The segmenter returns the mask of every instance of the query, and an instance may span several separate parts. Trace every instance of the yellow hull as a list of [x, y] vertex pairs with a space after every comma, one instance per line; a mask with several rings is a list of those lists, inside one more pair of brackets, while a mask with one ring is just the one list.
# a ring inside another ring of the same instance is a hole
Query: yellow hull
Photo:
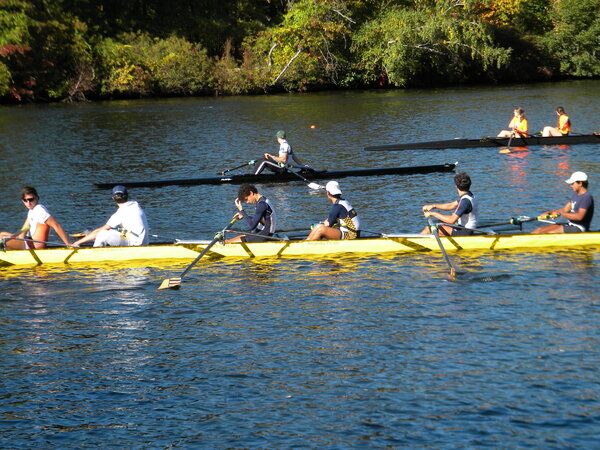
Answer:
[[[381, 238], [350, 240], [310, 241], [277, 241], [245, 244], [241, 243], [231, 244], [217, 243], [207, 252], [207, 256], [236, 258], [313, 257], [347, 254], [377, 254], [440, 251], [437, 242], [432, 235], [398, 234]], [[54, 264], [61, 264], [171, 260], [192, 260], [208, 245], [209, 241], [181, 241], [171, 245], [157, 245], [134, 247], [74, 248], [58, 248], [38, 250], [10, 250], [0, 253], [0, 266]], [[460, 237], [441, 237], [443, 245], [448, 252], [461, 251], [472, 251], [530, 249], [544, 249], [578, 247], [600, 248], [600, 232], [584, 233], [543, 235], [516, 234], [512, 235], [484, 235]]]

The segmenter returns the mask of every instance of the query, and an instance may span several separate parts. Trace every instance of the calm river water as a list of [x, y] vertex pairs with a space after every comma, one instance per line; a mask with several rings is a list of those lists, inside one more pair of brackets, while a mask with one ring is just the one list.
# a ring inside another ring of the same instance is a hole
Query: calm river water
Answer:
[[[596, 447], [600, 441], [600, 295], [600, 251], [584, 249], [567, 251], [452, 254], [453, 263], [479, 276], [450, 283], [441, 255], [430, 254], [286, 260], [202, 261], [186, 278], [180, 291], [156, 291], [162, 279], [182, 272], [187, 263], [139, 265], [0, 268], [0, 445], [4, 448], [43, 447], [223, 448], [536, 447]], [[276, 149], [275, 132], [283, 128], [298, 155], [316, 168], [342, 169], [458, 162], [470, 175], [485, 218], [504, 220], [519, 214], [533, 215], [564, 204], [571, 193], [564, 181], [576, 169], [589, 173], [593, 193], [600, 178], [599, 145], [538, 147], [506, 156], [493, 149], [365, 152], [363, 146], [491, 135], [506, 127], [516, 106], [525, 108], [532, 132], [555, 123], [554, 107], [561, 105], [570, 113], [576, 133], [600, 130], [600, 80], [524, 86], [458, 88], [381, 92], [351, 92], [253, 97], [178, 99], [0, 108], [1, 230], [18, 230], [26, 214], [18, 193], [24, 183], [36, 186], [43, 202], [70, 233], [100, 227], [115, 209], [108, 190], [96, 190], [92, 183], [210, 176]], [[364, 229], [375, 232], [416, 232], [424, 226], [420, 205], [454, 199], [452, 174], [342, 179], [341, 188], [361, 215]], [[131, 195], [145, 207], [152, 233], [160, 238], [209, 238], [233, 216], [236, 185], [131, 189]], [[282, 229], [307, 228], [327, 215], [326, 197], [300, 182], [257, 186], [276, 203]]]

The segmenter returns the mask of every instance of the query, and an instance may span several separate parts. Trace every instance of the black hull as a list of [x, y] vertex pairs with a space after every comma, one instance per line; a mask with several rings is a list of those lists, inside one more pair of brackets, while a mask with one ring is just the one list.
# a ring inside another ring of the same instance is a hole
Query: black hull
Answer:
[[277, 174], [273, 173], [264, 173], [257, 175], [250, 174], [226, 176], [207, 178], [176, 179], [168, 180], [144, 181], [100, 183], [95, 183], [95, 187], [103, 189], [108, 189], [120, 184], [129, 188], [136, 187], [158, 187], [176, 185], [209, 185], [232, 184], [255, 183], [280, 183], [294, 181], [302, 181], [301, 176], [308, 180], [331, 179], [350, 177], [361, 177], [385, 175], [403, 175], [422, 174], [438, 172], [450, 172], [454, 170], [457, 164], [447, 164], [442, 165], [365, 169], [361, 169], [341, 171], [301, 171], [300, 176], [292, 173]]
[[[486, 137], [479, 139], [460, 139], [401, 144], [396, 144], [364, 147], [368, 151], [393, 151], [419, 149], [449, 149], [453, 148], [458, 149], [496, 147], [507, 147], [509, 143], [509, 138]], [[591, 135], [573, 135], [558, 137], [548, 137], [534, 136], [527, 138], [513, 138], [510, 143], [510, 147], [522, 147], [534, 145], [572, 145], [581, 144], [600, 143], [600, 135], [593, 134]]]

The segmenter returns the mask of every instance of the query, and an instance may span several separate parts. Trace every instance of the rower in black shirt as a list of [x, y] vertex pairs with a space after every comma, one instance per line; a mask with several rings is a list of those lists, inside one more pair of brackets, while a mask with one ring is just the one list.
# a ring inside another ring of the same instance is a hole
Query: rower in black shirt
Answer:
[[[240, 235], [226, 241], [227, 243], [240, 242], [263, 242], [269, 240], [268, 238], [274, 234], [276, 229], [276, 216], [272, 203], [264, 196], [259, 194], [256, 187], [248, 184], [240, 185], [237, 197], [234, 202], [238, 210], [237, 217], [239, 220], [244, 219], [251, 234], [247, 235]], [[255, 212], [251, 218], [243, 209], [242, 202], [250, 204], [256, 204]]]

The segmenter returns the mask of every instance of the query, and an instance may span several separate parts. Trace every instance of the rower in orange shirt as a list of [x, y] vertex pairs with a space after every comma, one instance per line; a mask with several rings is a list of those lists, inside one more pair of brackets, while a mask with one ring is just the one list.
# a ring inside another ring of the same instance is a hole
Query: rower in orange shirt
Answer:
[[528, 137], [528, 121], [522, 108], [516, 108], [514, 111], [514, 115], [509, 125], [510, 130], [504, 130], [499, 133], [497, 137]]
[[571, 124], [570, 119], [565, 112], [564, 107], [560, 106], [556, 108], [556, 113], [558, 116], [558, 126], [554, 127], [548, 126], [544, 127], [542, 134], [544, 137], [553, 136], [565, 136], [569, 134], [571, 130]]

